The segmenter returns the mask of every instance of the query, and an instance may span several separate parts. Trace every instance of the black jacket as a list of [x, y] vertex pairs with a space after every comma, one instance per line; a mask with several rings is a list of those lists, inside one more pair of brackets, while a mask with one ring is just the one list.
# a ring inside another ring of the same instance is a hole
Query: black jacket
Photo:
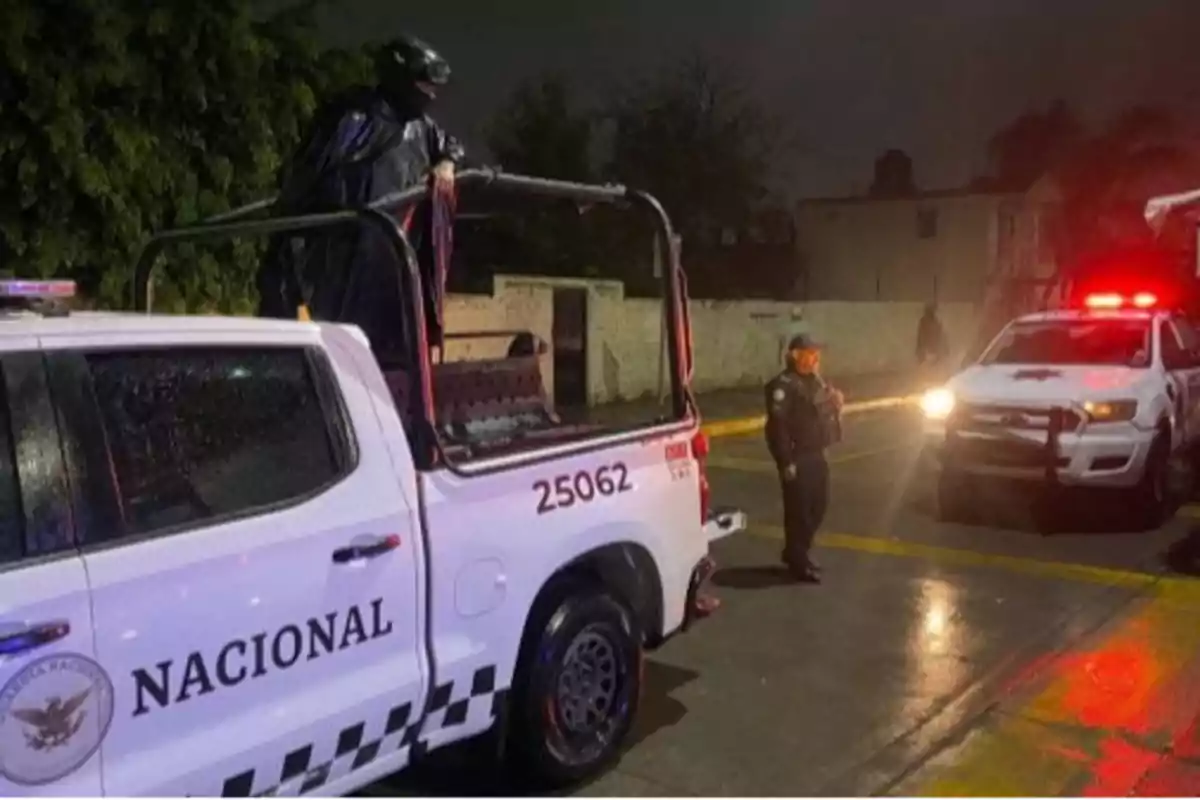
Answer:
[[802, 375], [788, 368], [766, 384], [765, 393], [767, 416], [765, 431], [769, 451], [779, 470], [783, 470], [801, 457], [819, 455], [839, 438], [838, 415], [824, 381], [817, 375]]
[[[432, 166], [445, 159], [460, 163], [464, 153], [460, 144], [427, 115], [398, 113], [376, 90], [355, 90], [318, 111], [310, 132], [282, 172], [277, 214], [301, 214], [359, 206], [426, 181]], [[406, 352], [412, 331], [402, 321], [407, 319], [404, 291], [387, 241], [376, 229], [328, 228], [301, 236], [290, 234], [275, 236], [259, 269], [260, 316], [294, 318], [298, 304], [307, 304], [314, 318], [354, 323], [362, 327], [377, 352]], [[437, 345], [441, 336], [441, 309], [450, 235], [453, 216], [453, 198], [440, 197], [418, 206], [409, 232], [421, 266], [430, 339]]]
[[928, 356], [940, 358], [947, 354], [947, 343], [944, 328], [936, 315], [926, 314], [920, 318], [918, 329], [916, 352], [918, 359], [922, 360]]

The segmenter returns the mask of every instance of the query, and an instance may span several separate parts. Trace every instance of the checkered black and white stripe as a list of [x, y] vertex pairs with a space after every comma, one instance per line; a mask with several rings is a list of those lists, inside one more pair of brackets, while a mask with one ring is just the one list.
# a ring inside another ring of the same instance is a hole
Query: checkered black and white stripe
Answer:
[[496, 690], [496, 667], [488, 666], [475, 671], [469, 683], [465, 681], [452, 681], [439, 685], [431, 695], [428, 705], [429, 714], [422, 732], [422, 738], [443, 729], [500, 717], [508, 694], [506, 689]]
[[430, 695], [427, 706], [428, 712], [423, 727], [410, 702], [391, 707], [386, 715], [347, 726], [329, 740], [307, 744], [284, 755], [278, 771], [248, 769], [228, 778], [222, 783], [221, 797], [273, 796], [285, 797], [303, 795], [367, 766], [380, 757], [401, 750], [408, 750], [408, 763], [414, 761], [423, 753], [428, 735], [441, 730], [500, 717], [507, 697], [507, 689], [496, 689], [496, 667], [487, 665], [476, 670], [469, 681], [451, 681], [438, 685]]

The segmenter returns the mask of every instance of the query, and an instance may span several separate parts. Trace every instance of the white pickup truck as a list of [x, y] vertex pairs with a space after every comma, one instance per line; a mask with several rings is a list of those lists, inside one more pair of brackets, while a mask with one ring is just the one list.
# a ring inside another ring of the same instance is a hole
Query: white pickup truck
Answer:
[[1171, 509], [1171, 460], [1193, 460], [1200, 437], [1200, 337], [1187, 319], [1159, 306], [1152, 292], [1128, 294], [1102, 293], [1087, 296], [1082, 307], [1028, 314], [1009, 323], [975, 363], [923, 397], [926, 466], [939, 472], [938, 499], [941, 515], [950, 521], [973, 517], [979, 494], [971, 489], [974, 481], [997, 478], [1012, 479], [1034, 487], [1085, 487], [1128, 494], [1129, 506], [1147, 527], [1162, 523]]
[[[71, 291], [63, 283], [3, 283], [0, 320], [0, 794], [10, 795], [211, 796], [346, 794], [410, 764], [428, 750], [491, 732], [498, 749], [536, 777], [559, 785], [592, 775], [616, 758], [639, 706], [644, 653], [710, 611], [700, 589], [713, 568], [708, 542], [746, 524], [740, 512], [710, 512], [704, 461], [706, 446], [686, 384], [690, 357], [679, 274], [673, 274], [667, 308], [672, 320], [677, 416], [631, 430], [529, 424], [536, 398], [503, 388], [541, 386], [534, 357], [479, 364], [490, 398], [446, 396], [468, 381], [461, 365], [439, 370], [424, 353], [407, 377], [382, 370], [360, 329], [341, 323], [71, 312], [28, 300]], [[166, 235], [161, 241], [197, 240], [263, 226], [303, 228], [311, 219], [216, 223]], [[530, 436], [470, 442], [473, 422], [505, 416]], [[402, 232], [390, 231], [411, 258]]]

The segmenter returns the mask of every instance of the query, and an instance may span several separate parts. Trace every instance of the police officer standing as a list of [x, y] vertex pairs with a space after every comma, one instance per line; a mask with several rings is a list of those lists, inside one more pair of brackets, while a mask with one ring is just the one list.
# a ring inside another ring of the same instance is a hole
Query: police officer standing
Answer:
[[765, 431], [769, 450], [778, 470], [783, 494], [785, 543], [781, 558], [791, 574], [800, 581], [820, 583], [820, 569], [811, 559], [809, 553], [815, 533], [823, 520], [828, 505], [829, 473], [824, 450], [841, 439], [840, 415], [843, 403], [842, 393], [828, 385], [819, 375], [820, 345], [806, 334], [798, 334], [789, 341], [785, 369], [766, 384], [767, 423]]

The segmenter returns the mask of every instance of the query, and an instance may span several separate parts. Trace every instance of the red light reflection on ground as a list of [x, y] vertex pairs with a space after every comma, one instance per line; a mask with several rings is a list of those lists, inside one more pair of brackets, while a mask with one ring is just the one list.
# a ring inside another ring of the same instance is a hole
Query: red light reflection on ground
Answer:
[[1064, 653], [1032, 659], [1003, 688], [1005, 714], [969, 739], [911, 794], [922, 796], [1163, 796], [1200, 797], [1200, 623], [1200, 583], [1166, 580], [1126, 612]]
[[1148, 774], [1130, 794], [1135, 797], [1195, 797], [1200, 791], [1200, 766], [1169, 760], [1164, 762]]
[[1194, 761], [1200, 764], [1200, 716], [1198, 716], [1188, 729], [1174, 742], [1172, 750], [1173, 754], [1176, 758]]
[[1072, 655], [1060, 660], [1055, 668], [1062, 683], [1061, 707], [1072, 721], [1090, 728], [1121, 729], [1135, 733], [1147, 733], [1151, 729], [1146, 696], [1161, 676], [1148, 653], [1130, 643], [1115, 643], [1108, 648], [1097, 652]]
[[1128, 796], [1139, 783], [1144, 775], [1162, 760], [1163, 756], [1159, 753], [1148, 751], [1120, 739], [1108, 738], [1100, 742], [1100, 757], [1091, 767], [1092, 779], [1088, 786], [1080, 793], [1083, 797], [1105, 797]]

